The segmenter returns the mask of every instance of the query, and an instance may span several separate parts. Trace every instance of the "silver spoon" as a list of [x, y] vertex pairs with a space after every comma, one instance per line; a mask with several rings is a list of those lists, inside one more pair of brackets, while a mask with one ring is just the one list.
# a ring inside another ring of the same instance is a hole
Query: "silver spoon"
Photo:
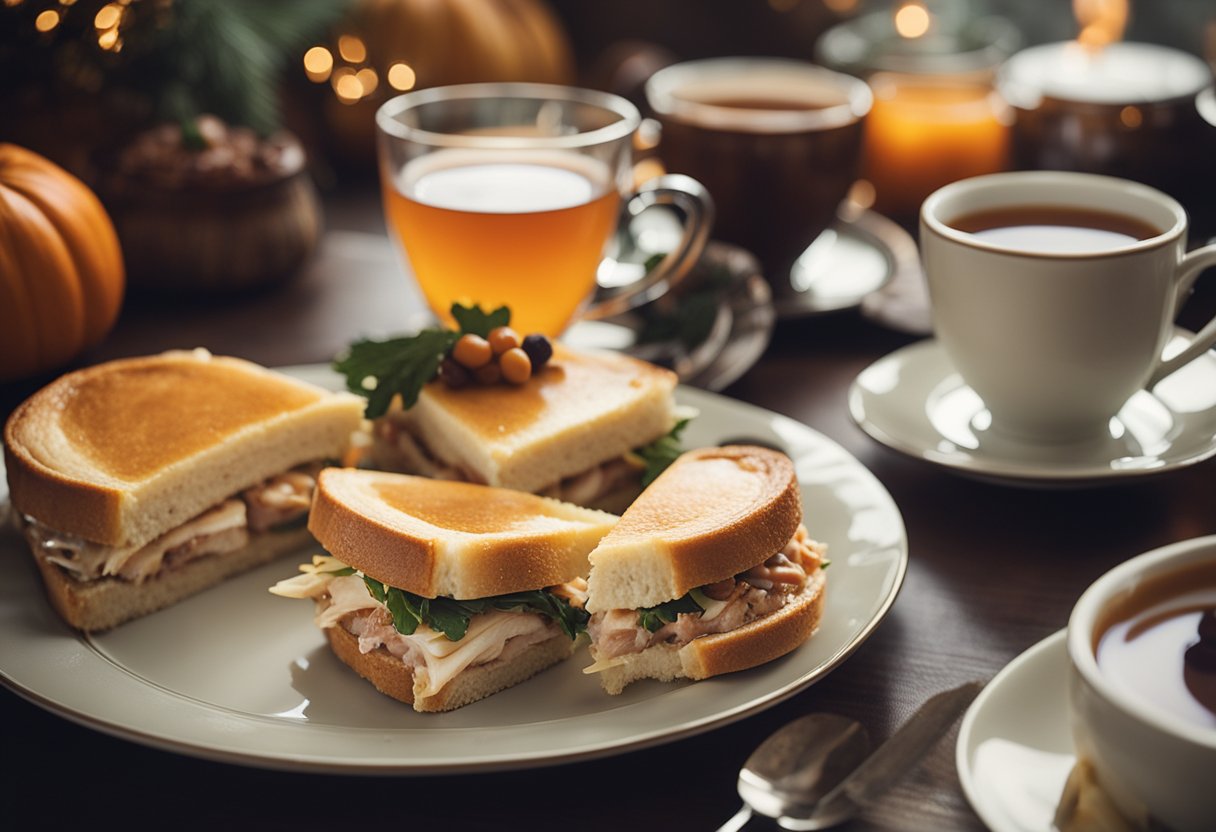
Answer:
[[813, 714], [796, 719], [770, 736], [749, 756], [738, 776], [738, 791], [745, 804], [718, 832], [740, 832], [755, 818], [767, 818], [763, 824], [771, 828], [774, 817], [781, 828], [792, 830], [820, 830], [848, 820], [872, 803], [909, 770], [947, 730], [981, 690], [983, 683], [973, 682], [931, 697], [901, 728], [871, 754], [865, 729], [855, 720], [829, 714]]

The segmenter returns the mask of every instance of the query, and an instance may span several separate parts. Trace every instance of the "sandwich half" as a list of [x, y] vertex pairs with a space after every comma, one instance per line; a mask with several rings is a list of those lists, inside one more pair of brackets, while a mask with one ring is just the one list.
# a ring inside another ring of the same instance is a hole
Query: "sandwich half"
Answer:
[[12, 507], [31, 548], [53, 606], [70, 625], [84, 631], [102, 631], [164, 607], [304, 544], [309, 539], [303, 520], [310, 503], [315, 473], [328, 461], [343, 458], [362, 422], [362, 399], [346, 393], [333, 393], [245, 361], [195, 350], [112, 361], [67, 374], [34, 394], [14, 411], [4, 429], [5, 464]]
[[322, 470], [308, 526], [327, 553], [300, 567], [302, 574], [272, 586], [274, 594], [315, 601], [316, 618], [336, 656], [385, 694], [424, 712], [453, 710], [518, 683], [571, 655], [587, 621], [583, 607], [588, 554], [616, 522], [617, 516], [530, 494], [455, 481], [437, 481], [410, 475], [355, 469]]
[[466, 481], [540, 494], [585, 506], [620, 512], [641, 491], [644, 463], [632, 452], [669, 434], [679, 419], [672, 395], [678, 379], [673, 372], [624, 355], [575, 351], [556, 343], [552, 359], [524, 385], [472, 385], [455, 390], [438, 380], [425, 384], [415, 405], [406, 410], [397, 405], [374, 423], [369, 459], [370, 467], [443, 479]]
[[606, 692], [617, 695], [632, 681], [649, 678], [668, 681], [683, 678], [697, 680], [756, 666], [788, 653], [806, 641], [818, 626], [825, 594], [824, 546], [810, 538], [802, 522], [801, 498], [793, 464], [785, 454], [752, 445], [698, 449], [682, 455], [648, 487], [591, 554], [587, 604], [592, 664], [585, 672], [598, 674]]

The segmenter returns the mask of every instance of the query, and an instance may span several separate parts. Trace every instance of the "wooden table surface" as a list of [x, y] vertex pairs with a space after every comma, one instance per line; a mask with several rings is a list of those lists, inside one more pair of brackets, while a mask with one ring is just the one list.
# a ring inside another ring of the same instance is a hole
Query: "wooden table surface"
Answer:
[[[931, 694], [971, 679], [988, 679], [1016, 655], [1065, 625], [1070, 608], [1083, 589], [1107, 568], [1151, 548], [1216, 531], [1216, 462], [1210, 461], [1165, 476], [1097, 489], [1031, 490], [968, 480], [892, 452], [865, 436], [847, 416], [846, 390], [857, 373], [879, 357], [916, 339], [876, 326], [852, 311], [780, 325], [764, 358], [724, 393], [794, 418], [838, 441], [874, 473], [892, 494], [906, 521], [911, 562], [901, 594], [885, 621], [851, 658], [821, 681], [775, 707], [709, 733], [653, 748], [582, 763], [514, 772], [422, 778], [384, 778], [286, 773], [204, 761], [118, 740], [44, 711], [7, 690], [0, 691], [0, 718], [6, 763], [0, 797], [5, 817], [33, 817], [13, 828], [116, 827], [211, 828], [218, 825], [277, 830], [352, 828], [366, 824], [416, 829], [713, 830], [737, 810], [736, 771], [755, 745], [778, 727], [803, 713], [830, 711], [861, 719], [874, 739], [884, 738]], [[234, 302], [183, 303], [136, 300], [128, 303], [117, 329], [85, 362], [196, 345], [274, 365], [325, 362], [354, 338], [395, 333], [416, 302], [397, 269], [385, 263], [385, 240], [375, 191], [360, 189], [326, 199], [329, 233], [314, 263], [291, 284]], [[954, 764], [955, 730], [887, 798], [845, 829], [982, 830], [962, 792]], [[1216, 310], [1216, 287], [1208, 274], [1181, 321], [1191, 326]], [[0, 416], [12, 408], [37, 382], [0, 387]]]

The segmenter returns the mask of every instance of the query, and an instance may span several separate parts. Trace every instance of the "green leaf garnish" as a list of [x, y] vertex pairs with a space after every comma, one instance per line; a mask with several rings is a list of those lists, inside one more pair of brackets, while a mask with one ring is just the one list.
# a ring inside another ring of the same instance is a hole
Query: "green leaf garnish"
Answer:
[[654, 607], [638, 608], [638, 624], [653, 634], [666, 624], [675, 622], [679, 614], [701, 614], [705, 611], [700, 604], [688, 593], [680, 598], [665, 602]]
[[484, 312], [480, 306], [466, 307], [459, 304], [453, 304], [449, 312], [457, 323], [462, 334], [469, 333], [485, 338], [493, 328], [510, 325], [510, 309], [503, 305], [488, 313]]
[[590, 616], [585, 610], [572, 606], [565, 598], [544, 590], [527, 591], [477, 599], [458, 600], [446, 597], [427, 598], [393, 587], [364, 576], [364, 581], [372, 597], [386, 605], [392, 617], [395, 629], [405, 635], [412, 635], [420, 622], [443, 634], [449, 641], [459, 641], [466, 635], [471, 617], [492, 608], [504, 611], [540, 613], [554, 620], [568, 637], [574, 639], [585, 630]]
[[[637, 312], [642, 322], [637, 338], [637, 343], [644, 344], [678, 341], [687, 349], [693, 349], [707, 340], [717, 319], [720, 305], [725, 302], [725, 295], [733, 280], [730, 270], [719, 265], [706, 273], [696, 283], [696, 288], [682, 293], [677, 304], [660, 303], [644, 306]], [[653, 255], [645, 264], [646, 272], [652, 270], [665, 255]]]
[[370, 419], [383, 415], [388, 409], [394, 395], [401, 394], [403, 407], [410, 408], [416, 401], [423, 385], [435, 376], [442, 358], [459, 337], [458, 333], [448, 330], [426, 329], [413, 336], [401, 337], [379, 342], [368, 340], [359, 341], [352, 345], [346, 357], [334, 363], [334, 369], [345, 376], [347, 389], [367, 397], [365, 416]]
[[691, 419], [679, 419], [666, 435], [646, 445], [632, 451], [646, 463], [642, 478], [643, 489], [652, 482], [683, 453], [683, 449], [680, 443], [681, 434]]
[[489, 601], [499, 610], [517, 610], [538, 612], [547, 616], [555, 621], [566, 635], [573, 640], [586, 629], [590, 616], [583, 608], [573, 606], [565, 597], [543, 590], [536, 590], [492, 597]]
[[426, 328], [414, 335], [398, 337], [382, 341], [365, 339], [352, 344], [346, 356], [334, 362], [333, 368], [344, 376], [348, 390], [366, 397], [365, 417], [372, 420], [386, 413], [395, 395], [401, 395], [403, 409], [408, 409], [416, 403], [423, 386], [434, 378], [443, 359], [461, 335], [470, 333], [486, 337], [492, 328], [509, 325], [511, 311], [504, 305], [487, 314], [479, 306], [467, 307], [453, 303], [451, 313], [461, 328], [457, 331], [440, 328]]

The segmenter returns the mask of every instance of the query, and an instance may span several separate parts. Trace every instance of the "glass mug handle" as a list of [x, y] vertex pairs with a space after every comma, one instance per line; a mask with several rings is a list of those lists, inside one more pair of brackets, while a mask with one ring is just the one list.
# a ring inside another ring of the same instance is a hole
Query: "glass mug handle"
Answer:
[[[1196, 358], [1216, 344], [1216, 317], [1208, 322], [1183, 351], [1167, 360], [1159, 361], [1145, 385], [1145, 389], [1151, 389], [1160, 381]], [[1179, 313], [1187, 298], [1190, 290], [1201, 273], [1208, 267], [1216, 264], [1216, 244], [1191, 251], [1182, 259], [1178, 267], [1178, 280], [1175, 292], [1174, 317]]]
[[664, 174], [648, 181], [626, 200], [623, 210], [631, 219], [654, 206], [673, 206], [682, 212], [684, 219], [680, 242], [659, 263], [638, 280], [605, 297], [595, 299], [579, 316], [584, 320], [596, 320], [624, 313], [664, 295], [685, 279], [700, 258], [708, 241], [714, 218], [714, 204], [708, 190], [695, 179], [681, 174]]

